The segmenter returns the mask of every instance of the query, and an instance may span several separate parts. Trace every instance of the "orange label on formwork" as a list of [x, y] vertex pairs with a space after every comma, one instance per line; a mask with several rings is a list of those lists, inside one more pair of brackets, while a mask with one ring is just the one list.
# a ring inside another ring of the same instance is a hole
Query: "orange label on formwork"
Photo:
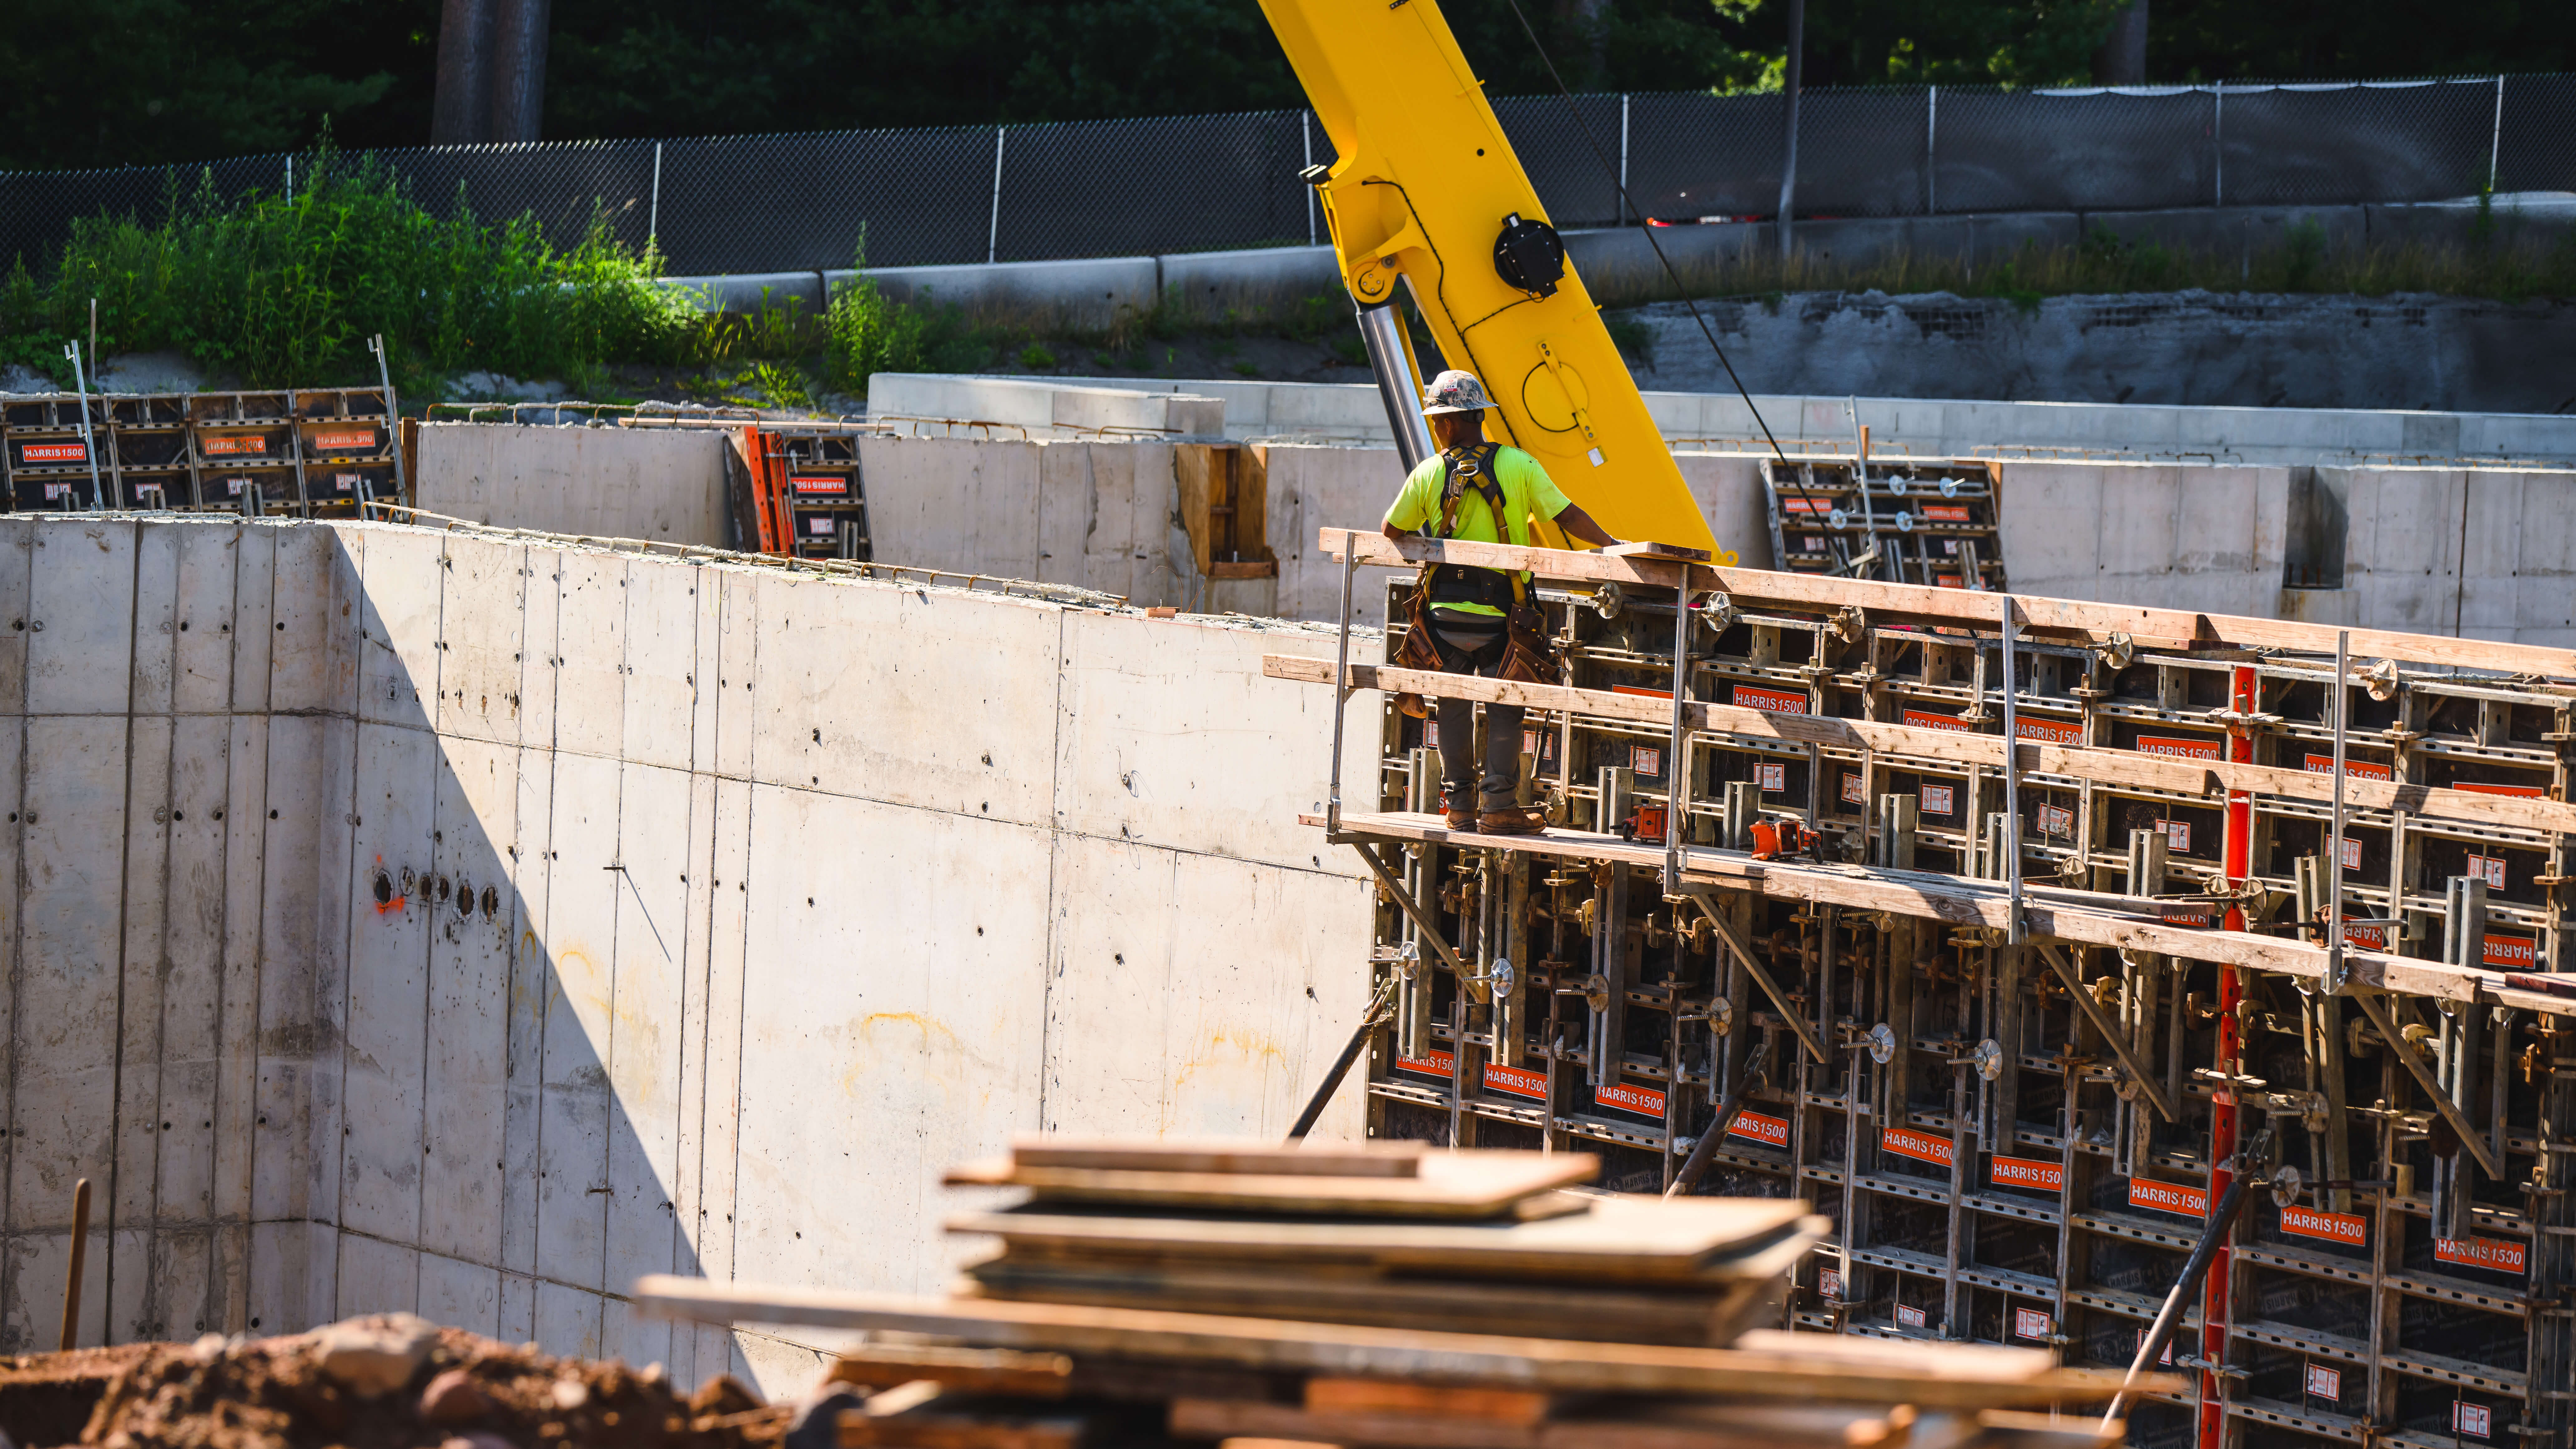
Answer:
[[1544, 1073], [1489, 1063], [1483, 1070], [1484, 1083], [1487, 1088], [1541, 1101], [1545, 1100], [1547, 1079]]
[[1954, 732], [1975, 733], [1973, 726], [1953, 716], [1908, 708], [1903, 711], [1902, 724], [1914, 727]]
[[1923, 504], [1918, 511], [1926, 521], [1964, 524], [1971, 521], [1970, 510], [1964, 505]]
[[1773, 713], [1802, 715], [1808, 713], [1808, 697], [1802, 693], [1740, 685], [1733, 686], [1731, 699], [1734, 706]]
[[2471, 782], [2456, 782], [2447, 787], [2471, 793], [2520, 798], [2539, 798], [2545, 795], [2544, 787]]
[[1815, 515], [1831, 512], [1831, 504], [1827, 501], [1808, 497], [1798, 496], [1782, 499], [1783, 512], [1794, 514]]
[[2388, 947], [2386, 927], [2347, 925], [2344, 930], [2346, 944], [2362, 947], [2366, 949], [2385, 951]]
[[1596, 1091], [1596, 1101], [1601, 1104], [1645, 1115], [1662, 1116], [1665, 1110], [1665, 1095], [1662, 1091], [1622, 1082], [1603, 1086]]
[[2208, 1204], [2206, 1189], [2181, 1184], [2135, 1178], [2129, 1184], [2128, 1201], [2131, 1206], [2187, 1216], [2206, 1217]]
[[799, 494], [836, 494], [846, 491], [846, 482], [838, 476], [799, 475], [791, 478], [792, 489]]
[[2304, 1209], [2294, 1205], [2281, 1208], [2280, 1225], [2284, 1233], [2361, 1247], [2366, 1245], [2366, 1221], [2362, 1216]]
[[1455, 1068], [1454, 1054], [1448, 1051], [1434, 1050], [1423, 1058], [1413, 1058], [1399, 1055], [1393, 1063], [1397, 1069], [1444, 1077], [1454, 1076]]
[[2139, 753], [2180, 758], [2217, 760], [2223, 756], [2217, 740], [2198, 738], [2140, 735], [2134, 747]]
[[2536, 942], [2532, 939], [2488, 934], [2483, 937], [2483, 960], [2486, 965], [2510, 969], [2527, 969], [2537, 966]]
[[370, 429], [315, 432], [312, 443], [320, 451], [348, 451], [368, 449], [376, 446], [377, 434]]
[[1611, 692], [1615, 694], [1631, 695], [1662, 699], [1672, 699], [1671, 692], [1638, 686], [1614, 685]]
[[267, 438], [263, 435], [200, 436], [199, 443], [201, 452], [207, 456], [232, 456], [248, 454], [265, 454], [267, 450]]
[[64, 464], [85, 462], [88, 458], [86, 445], [76, 439], [57, 442], [33, 442], [21, 444], [19, 452], [21, 466], [31, 466], [52, 463]]
[[[2345, 766], [2345, 777], [2384, 781], [2393, 778], [2390, 764], [2346, 759]], [[2331, 775], [2333, 771], [2333, 760], [2331, 755], [2305, 754], [2304, 759], [2305, 772]]]
[[1996, 1156], [1990, 1164], [1990, 1182], [2003, 1186], [2053, 1192], [2060, 1191], [2063, 1185], [2063, 1167], [2053, 1162]]
[[1786, 1120], [1744, 1110], [1729, 1127], [1729, 1136], [1738, 1136], [1769, 1146], [1786, 1148], [1789, 1140], [1789, 1124]]
[[1965, 589], [1967, 585], [1963, 579], [1956, 575], [1944, 574], [1935, 576], [1934, 582], [1938, 587], [1958, 589]]
[[2473, 1237], [2465, 1239], [2435, 1239], [2434, 1254], [2438, 1261], [2493, 1271], [2520, 1274], [2526, 1271], [2525, 1247], [2517, 1243]]
[[2079, 722], [2023, 716], [2016, 716], [2015, 733], [2018, 738], [2063, 745], [2080, 745], [2082, 741], [2082, 728]]
[[1886, 1150], [1905, 1156], [1948, 1167], [1953, 1162], [1953, 1143], [1946, 1139], [1908, 1129], [1891, 1127], [1884, 1130], [1881, 1143]]

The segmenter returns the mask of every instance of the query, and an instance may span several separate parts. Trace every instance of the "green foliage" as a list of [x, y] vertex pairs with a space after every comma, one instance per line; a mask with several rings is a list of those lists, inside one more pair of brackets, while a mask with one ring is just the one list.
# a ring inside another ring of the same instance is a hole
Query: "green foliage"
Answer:
[[[551, 139], [1051, 121], [1304, 106], [1305, 99], [1258, 7], [1247, 0], [553, 0], [544, 134]], [[350, 146], [418, 145], [427, 138], [439, 0], [264, 0], [259, 6], [167, 0], [0, 0], [0, 169], [152, 164], [292, 148], [328, 121]], [[2149, 79], [2350, 78], [2576, 69], [2576, 6], [2527, 2], [2454, 7], [2429, 24], [2424, 6], [2400, 0], [2254, 5], [2242, 0], [2152, 0]], [[2121, 0], [1840, 0], [1808, 7], [1805, 81], [1816, 86], [1919, 81], [2035, 85], [2091, 79], [2091, 58]], [[1777, 88], [1786, 43], [1786, 0], [1520, 0], [1548, 56], [1573, 88], [1632, 91]], [[1548, 94], [1553, 82], [1506, 0], [1445, 0], [1441, 8], [1472, 66], [1495, 95]]]
[[1053, 352], [1041, 344], [1031, 343], [1021, 349], [1017, 355], [1017, 360], [1021, 366], [1032, 371], [1047, 371], [1057, 367], [1057, 358]]
[[2294, 292], [2313, 291], [2325, 256], [2326, 240], [2322, 225], [2312, 218], [2300, 221], [2288, 234], [2283, 251], [2283, 273], [2282, 290]]
[[477, 368], [521, 376], [583, 377], [611, 359], [662, 358], [681, 340], [695, 314], [688, 301], [655, 285], [658, 257], [627, 252], [599, 218], [575, 246], [558, 252], [530, 218], [488, 223], [462, 205], [442, 220], [415, 203], [390, 176], [367, 162], [350, 166], [326, 146], [301, 158], [296, 195], [259, 194], [225, 205], [205, 177], [191, 194], [173, 184], [159, 223], [106, 215], [77, 222], [58, 264], [42, 282], [14, 273], [0, 317], [15, 349], [74, 335], [86, 326], [90, 298], [97, 299], [100, 353], [173, 350], [255, 385], [315, 384], [363, 377], [373, 370], [365, 341], [382, 333], [391, 359], [410, 382]]
[[207, 3], [203, 0], [0, 0], [0, 168], [125, 166], [290, 150], [310, 142], [321, 125], [337, 119], [341, 136], [360, 145], [417, 144], [426, 138], [431, 61], [439, 19], [438, 0], [263, 0], [257, 5]]

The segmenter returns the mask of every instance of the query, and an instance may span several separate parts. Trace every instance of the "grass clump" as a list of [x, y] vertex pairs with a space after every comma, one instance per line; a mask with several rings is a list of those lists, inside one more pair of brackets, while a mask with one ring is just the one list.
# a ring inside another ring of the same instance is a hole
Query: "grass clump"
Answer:
[[658, 285], [659, 257], [618, 243], [601, 213], [568, 249], [549, 244], [533, 217], [487, 222], [463, 203], [442, 219], [418, 204], [391, 173], [368, 159], [349, 161], [325, 144], [300, 161], [295, 194], [255, 193], [226, 203], [203, 172], [193, 193], [173, 179], [161, 219], [103, 216], [78, 221], [56, 265], [40, 280], [20, 261], [0, 290], [0, 358], [52, 370], [65, 339], [84, 334], [95, 297], [100, 353], [177, 350], [208, 369], [236, 373], [252, 386], [316, 385], [361, 379], [373, 371], [366, 339], [380, 333], [405, 385], [470, 370], [582, 380], [614, 360], [668, 358], [686, 343], [697, 315], [689, 300]]

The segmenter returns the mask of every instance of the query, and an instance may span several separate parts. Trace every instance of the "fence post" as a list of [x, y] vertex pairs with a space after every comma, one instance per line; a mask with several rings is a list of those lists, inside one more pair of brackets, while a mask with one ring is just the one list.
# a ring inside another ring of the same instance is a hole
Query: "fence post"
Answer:
[[2221, 79], [2213, 84], [2213, 170], [2214, 184], [2213, 207], [2223, 207], [2223, 101], [2224, 83]]
[[1926, 215], [1937, 215], [1937, 85], [1927, 86], [1926, 186], [1927, 198]]
[[294, 182], [293, 157], [291, 153], [285, 158], [284, 171], [284, 199], [291, 207], [294, 195]]
[[2505, 75], [2499, 74], [2496, 78], [2496, 87], [2493, 125], [2491, 135], [2490, 172], [2487, 184], [2487, 192], [2491, 197], [2498, 188], [2499, 180], [2501, 120], [2505, 81]]
[[1624, 226], [1629, 178], [1630, 134], [1630, 95], [1622, 92], [1621, 98], [1620, 154], [1618, 181], [1618, 195], [1614, 200], [1617, 225]]
[[998, 216], [1001, 188], [1006, 127], [997, 126], [990, 220], [988, 231], [988, 264], [997, 261], [998, 227]]
[[1786, 132], [1783, 171], [1778, 208], [1777, 227], [1781, 258], [1786, 262], [1792, 250], [1802, 64], [1804, 0], [1791, 0], [1784, 77]]
[[657, 140], [654, 150], [648, 214], [648, 248], [655, 246], [658, 236], [658, 205], [664, 146], [663, 142]]
[[[1308, 227], [1308, 246], [1317, 245], [1317, 204], [1314, 186], [1300, 183], [1304, 192]], [[1311, 130], [1313, 111], [1301, 111], [1301, 135], [1303, 147], [1303, 160], [1305, 168], [1312, 169], [1313, 163]]]

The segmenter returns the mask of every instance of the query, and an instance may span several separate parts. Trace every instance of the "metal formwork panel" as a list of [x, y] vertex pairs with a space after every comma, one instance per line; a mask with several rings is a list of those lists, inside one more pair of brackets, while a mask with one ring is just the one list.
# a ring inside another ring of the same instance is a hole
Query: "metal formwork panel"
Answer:
[[[1816, 828], [1815, 872], [1921, 871], [2077, 893], [2167, 929], [2221, 927], [2323, 946], [2315, 861], [2342, 841], [2345, 936], [2363, 949], [2487, 972], [2549, 1001], [2564, 967], [2570, 684], [2517, 673], [2362, 658], [2341, 691], [2346, 804], [2335, 826], [2335, 662], [2294, 648], [2140, 647], [2124, 635], [2020, 638], [2006, 661], [1999, 623], [1886, 623], [1845, 610], [1719, 596], [1694, 608], [1678, 670], [1672, 590], [1540, 584], [1579, 706], [1532, 710], [1523, 725], [1525, 794], [1558, 828], [1545, 849], [1410, 825], [1372, 848], [1478, 972], [1509, 949], [1516, 977], [1499, 1002], [1443, 966], [1422, 932], [1381, 892], [1371, 957], [1410, 1003], [1370, 1058], [1372, 1133], [1487, 1146], [1548, 1145], [1600, 1153], [1607, 1187], [1665, 1191], [1727, 1109], [1693, 1192], [1805, 1196], [1837, 1224], [1784, 1309], [1795, 1328], [2045, 1346], [2069, 1363], [2124, 1370], [2231, 1179], [2252, 1180], [2201, 1320], [2196, 1305], [2168, 1350], [2197, 1392], [2131, 1406], [2131, 1436], [2143, 1444], [2564, 1443], [2570, 1379], [2568, 1177], [2576, 1162], [2576, 1011], [2447, 999], [2430, 986], [2338, 995], [2309, 978], [2134, 948], [2014, 939], [1978, 918], [1784, 898], [1695, 855], [1708, 885], [1675, 887], [1659, 866], [1664, 812], [1679, 803], [1681, 842], [1735, 861], [1754, 817]], [[1376, 819], [1437, 810], [1435, 728], [1389, 708], [1381, 719]], [[1678, 682], [1686, 708], [1709, 707], [1674, 759], [1664, 712]], [[2016, 768], [2003, 768], [2008, 675]]]

